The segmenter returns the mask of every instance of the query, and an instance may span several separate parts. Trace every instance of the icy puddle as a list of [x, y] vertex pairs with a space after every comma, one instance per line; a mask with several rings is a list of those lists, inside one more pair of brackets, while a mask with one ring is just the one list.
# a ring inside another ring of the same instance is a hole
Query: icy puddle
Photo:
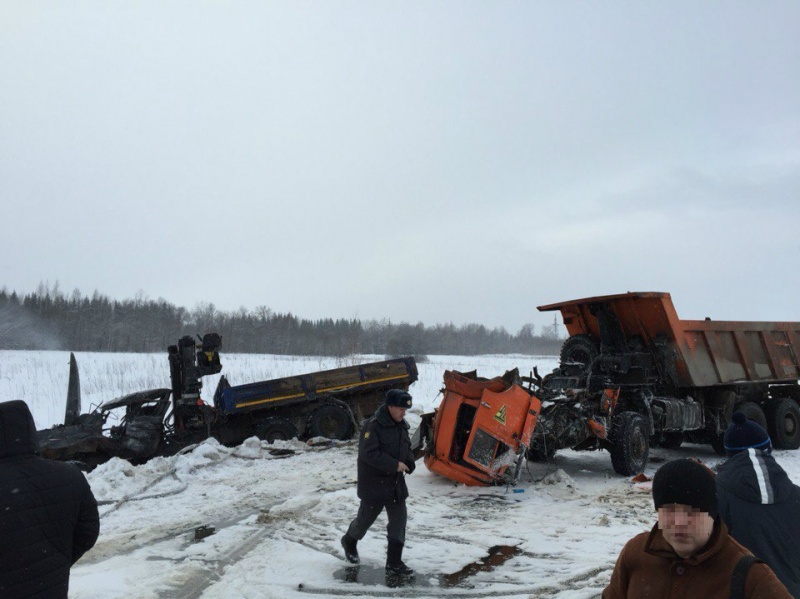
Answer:
[[470, 577], [480, 572], [489, 572], [522, 552], [517, 546], [498, 545], [490, 548], [486, 557], [466, 565], [460, 570], [451, 574], [435, 574], [418, 572], [412, 577], [402, 577], [394, 575], [387, 575], [383, 567], [363, 565], [355, 565], [342, 568], [334, 572], [334, 578], [344, 582], [375, 586], [385, 586], [390, 588], [407, 587], [421, 588], [426, 587], [438, 587], [443, 588], [465, 586]]

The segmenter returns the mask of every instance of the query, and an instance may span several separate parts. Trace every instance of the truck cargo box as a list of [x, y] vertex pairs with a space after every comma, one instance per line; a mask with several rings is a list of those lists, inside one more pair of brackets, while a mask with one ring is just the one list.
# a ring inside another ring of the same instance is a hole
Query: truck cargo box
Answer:
[[221, 378], [214, 396], [214, 403], [218, 416], [229, 425], [224, 429], [229, 436], [222, 442], [236, 442], [237, 438], [252, 434], [268, 441], [279, 439], [322, 437], [337, 439], [349, 439], [363, 420], [372, 414], [383, 401], [386, 391], [396, 388], [406, 390], [419, 377], [414, 357], [408, 356], [240, 385], [231, 386], [225, 377]]
[[226, 414], [263, 409], [311, 401], [323, 396], [340, 396], [367, 392], [371, 390], [392, 388], [399, 383], [408, 386], [416, 380], [418, 375], [415, 360], [411, 357], [400, 358], [339, 368], [241, 385], [224, 387], [215, 397], [215, 405], [217, 409]]
[[[620, 346], [641, 343], [655, 354], [663, 354], [666, 349], [675, 352], [674, 360], [669, 360], [675, 385], [682, 387], [702, 387], [746, 381], [782, 382], [795, 381], [800, 377], [800, 322], [764, 322], [697, 320], [682, 320], [678, 318], [669, 293], [657, 292], [630, 292], [625, 294], [593, 297], [542, 306], [537, 309], [541, 311], [560, 310], [567, 330], [571, 336], [587, 334], [597, 339], [612, 335], [614, 331], [600, 331], [605, 326], [613, 330], [613, 321], [619, 324]], [[599, 310], [607, 311], [604, 322]]]

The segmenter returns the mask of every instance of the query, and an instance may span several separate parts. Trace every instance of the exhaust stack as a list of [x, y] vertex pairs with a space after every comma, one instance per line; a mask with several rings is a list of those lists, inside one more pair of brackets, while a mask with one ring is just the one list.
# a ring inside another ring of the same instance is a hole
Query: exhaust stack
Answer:
[[70, 368], [66, 406], [64, 424], [67, 426], [77, 424], [81, 411], [81, 399], [79, 373], [74, 353], [70, 352]]

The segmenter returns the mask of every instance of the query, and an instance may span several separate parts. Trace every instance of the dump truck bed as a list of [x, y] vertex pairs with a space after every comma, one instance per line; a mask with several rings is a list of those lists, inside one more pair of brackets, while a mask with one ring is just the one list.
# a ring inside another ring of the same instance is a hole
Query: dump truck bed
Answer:
[[629, 292], [624, 294], [600, 296], [567, 301], [537, 307], [541, 311], [560, 311], [570, 336], [586, 334], [605, 342], [600, 321], [595, 315], [601, 306], [611, 312], [618, 323], [624, 341], [629, 345], [640, 345], [655, 354], [671, 356], [671, 374], [678, 386], [695, 387], [722, 385], [741, 382], [780, 382], [797, 381], [800, 375], [800, 322], [762, 322], [695, 320], [680, 320], [668, 292]]
[[406, 387], [418, 379], [418, 374], [415, 361], [412, 357], [404, 357], [377, 362], [345, 367], [224, 388], [215, 395], [215, 404], [217, 409], [226, 414], [231, 414], [289, 405], [313, 400], [326, 395], [340, 396], [394, 387], [404, 383]]

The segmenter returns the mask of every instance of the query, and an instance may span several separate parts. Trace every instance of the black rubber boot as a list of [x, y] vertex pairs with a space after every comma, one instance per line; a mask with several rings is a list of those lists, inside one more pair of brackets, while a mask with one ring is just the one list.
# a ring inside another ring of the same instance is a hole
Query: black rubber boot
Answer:
[[360, 558], [357, 549], [357, 540], [351, 537], [347, 532], [341, 539], [341, 544], [344, 550], [345, 556], [347, 561], [353, 564], [360, 564]]
[[403, 544], [396, 541], [390, 540], [388, 543], [386, 568], [386, 573], [391, 575], [405, 577], [413, 577], [415, 573], [414, 570], [405, 565], [402, 561]]

